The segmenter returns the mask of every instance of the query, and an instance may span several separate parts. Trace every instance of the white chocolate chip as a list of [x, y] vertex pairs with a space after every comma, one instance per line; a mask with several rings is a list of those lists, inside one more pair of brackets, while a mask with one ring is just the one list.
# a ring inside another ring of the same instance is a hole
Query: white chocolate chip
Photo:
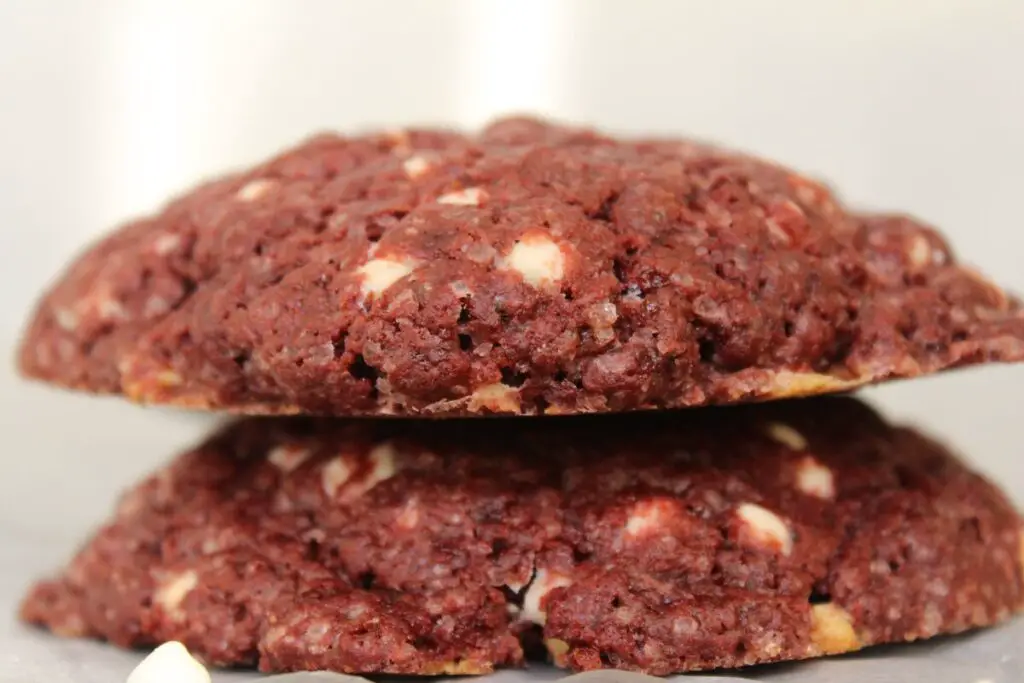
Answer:
[[276, 186], [276, 182], [268, 179], [257, 179], [248, 183], [238, 190], [235, 196], [239, 201], [248, 202], [257, 200], [265, 195]]
[[371, 469], [369, 474], [361, 481], [359, 495], [369, 490], [378, 484], [394, 476], [398, 472], [397, 459], [397, 451], [391, 442], [385, 442], [374, 447], [369, 454]]
[[808, 443], [804, 436], [795, 429], [786, 424], [778, 422], [772, 422], [767, 425], [767, 432], [770, 437], [777, 442], [786, 446], [795, 451], [803, 451], [807, 449]]
[[172, 370], [171, 369], [160, 371], [155, 373], [154, 378], [155, 382], [161, 387], [169, 388], [170, 387], [180, 386], [183, 382], [183, 378], [179, 374]]
[[479, 206], [487, 197], [486, 193], [480, 188], [468, 188], [451, 192], [438, 197], [437, 202], [441, 204], [465, 206]]
[[543, 569], [537, 569], [532, 582], [524, 594], [521, 619], [543, 626], [546, 622], [546, 610], [543, 601], [547, 594], [556, 588], [572, 585], [572, 581], [567, 577], [554, 572], [550, 573]]
[[478, 412], [485, 410], [497, 413], [519, 413], [521, 409], [520, 393], [518, 389], [499, 382], [479, 387], [470, 395], [467, 408], [471, 412]]
[[403, 162], [403, 169], [406, 175], [411, 179], [415, 179], [425, 174], [431, 169], [432, 165], [425, 157], [419, 156], [414, 156], [407, 159]]
[[907, 254], [911, 266], [915, 268], [920, 268], [930, 264], [933, 257], [931, 244], [925, 236], [921, 235], [915, 235]]
[[339, 455], [334, 458], [325, 464], [321, 472], [321, 480], [323, 489], [326, 495], [330, 497], [334, 497], [339, 489], [348, 481], [353, 472], [351, 466], [347, 463], [344, 455]]
[[161, 297], [157, 296], [153, 296], [148, 298], [143, 308], [143, 317], [147, 319], [160, 316], [165, 314], [169, 311], [171, 307], [169, 302]]
[[194, 570], [187, 570], [170, 576], [161, 582], [154, 594], [154, 602], [158, 605], [170, 616], [177, 618], [181, 618], [180, 605], [188, 595], [198, 584], [198, 576]]
[[294, 470], [307, 460], [311, 453], [309, 449], [294, 445], [284, 444], [276, 447], [271, 450], [268, 455], [268, 461], [284, 473], [288, 473]]
[[370, 260], [356, 271], [364, 277], [361, 287], [362, 291], [365, 296], [380, 294], [393, 284], [411, 273], [415, 267], [415, 262], [381, 258]]
[[664, 524], [671, 515], [673, 511], [671, 503], [665, 500], [651, 500], [638, 503], [634, 508], [625, 525], [625, 531], [627, 536], [634, 538], [657, 532]]
[[789, 527], [778, 515], [759, 505], [751, 503], [743, 503], [737, 509], [737, 514], [743, 523], [743, 530], [757, 545], [769, 547], [787, 556], [792, 552], [793, 540]]
[[419, 507], [417, 502], [414, 498], [407, 501], [399, 513], [396, 519], [396, 523], [400, 528], [408, 530], [416, 528], [419, 523]]
[[158, 255], [166, 255], [178, 249], [182, 241], [179, 235], [166, 233], [159, 236], [155, 239], [152, 245], [153, 251]]
[[792, 240], [790, 236], [778, 223], [776, 219], [772, 218], [767, 218], [766, 224], [770, 233], [777, 238], [784, 244], [790, 244]]
[[505, 259], [503, 268], [517, 271], [526, 282], [534, 286], [560, 281], [564, 275], [565, 259], [560, 246], [545, 235], [533, 233], [525, 236], [514, 246]]
[[811, 606], [811, 654], [816, 655], [840, 654], [860, 649], [862, 645], [854, 629], [851, 616], [842, 608], [832, 603], [824, 603]]
[[168, 642], [161, 645], [151, 652], [128, 676], [127, 683], [211, 683], [211, 676], [204, 666], [195, 659], [180, 642]]
[[346, 459], [344, 455], [337, 456], [325, 465], [321, 474], [322, 486], [327, 496], [340, 498], [343, 502], [353, 500], [364, 494], [378, 484], [394, 476], [398, 472], [397, 459], [397, 451], [391, 443], [385, 442], [374, 447], [367, 456], [368, 470], [360, 479], [352, 478], [358, 472]]
[[835, 496], [835, 490], [834, 475], [831, 469], [809, 456], [802, 459], [797, 466], [796, 473], [796, 486], [803, 493], [826, 500], [832, 500]]
[[56, 308], [54, 311], [54, 317], [59, 327], [66, 331], [72, 331], [77, 328], [79, 321], [78, 315], [74, 311], [64, 308]]
[[106, 297], [102, 297], [96, 303], [96, 309], [101, 319], [105, 321], [118, 320], [124, 320], [129, 317], [126, 310], [121, 303], [114, 299]]

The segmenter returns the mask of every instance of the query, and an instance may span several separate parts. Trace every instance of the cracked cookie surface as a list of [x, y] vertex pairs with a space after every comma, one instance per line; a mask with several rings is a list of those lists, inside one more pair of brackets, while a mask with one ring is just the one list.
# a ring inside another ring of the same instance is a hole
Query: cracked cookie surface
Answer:
[[126, 395], [138, 401], [250, 413], [371, 414], [589, 413], [729, 403], [842, 391], [865, 384], [976, 363], [1024, 359], [1024, 317], [1019, 302], [959, 263], [937, 232], [909, 218], [853, 214], [818, 182], [768, 162], [681, 140], [625, 140], [536, 120], [507, 119], [472, 135], [424, 129], [349, 137], [323, 134], [245, 172], [215, 179], [174, 200], [160, 212], [124, 227], [85, 252], [43, 298], [27, 331], [19, 361], [24, 374], [71, 388]]
[[998, 622], [1024, 607], [1021, 518], [999, 491], [933, 442], [911, 430], [890, 426], [853, 398], [821, 398], [691, 412], [532, 420], [352, 421], [299, 417], [242, 419], [127, 492], [113, 516], [55, 579], [37, 584], [23, 604], [22, 617], [66, 636], [100, 637], [126, 647], [178, 640], [210, 664], [258, 666], [265, 671], [324, 669], [364, 673], [481, 673], [543, 655], [572, 670], [615, 667], [659, 674], [807, 658], [970, 629]]

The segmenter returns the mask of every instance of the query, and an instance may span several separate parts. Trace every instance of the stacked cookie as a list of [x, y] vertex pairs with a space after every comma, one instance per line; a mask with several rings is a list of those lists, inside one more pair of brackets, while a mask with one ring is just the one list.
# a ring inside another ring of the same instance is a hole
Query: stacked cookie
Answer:
[[178, 640], [210, 664], [397, 674], [483, 673], [541, 656], [569, 669], [624, 668], [659, 674], [811, 657], [991, 625], [1024, 608], [1024, 543], [1020, 515], [998, 490], [925, 435], [892, 426], [856, 399], [821, 395], [976, 363], [1024, 360], [1024, 307], [955, 259], [938, 233], [908, 218], [851, 214], [820, 184], [766, 161], [680, 140], [620, 140], [537, 120], [501, 120], [473, 137], [440, 130], [315, 138], [247, 172], [207, 182], [155, 215], [122, 228], [87, 251], [41, 301], [19, 358], [27, 376], [75, 389], [123, 395], [140, 402], [247, 414], [126, 493], [112, 518], [57, 577], [33, 588], [21, 615], [62, 635], [91, 636], [132, 647]]

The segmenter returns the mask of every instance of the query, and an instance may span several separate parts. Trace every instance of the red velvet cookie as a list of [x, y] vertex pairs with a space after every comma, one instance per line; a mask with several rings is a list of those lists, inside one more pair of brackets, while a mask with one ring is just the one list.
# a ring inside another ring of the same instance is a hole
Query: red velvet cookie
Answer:
[[505, 119], [474, 135], [418, 130], [351, 137], [322, 135], [247, 171], [205, 183], [154, 215], [123, 227], [85, 252], [42, 300], [20, 351], [21, 370], [30, 377], [92, 392], [123, 393], [138, 401], [254, 413], [373, 414], [585, 413], [729, 403], [839, 391], [892, 378], [911, 377], [967, 364], [1024, 359], [1024, 321], [1018, 301], [958, 263], [938, 233], [909, 218], [854, 214], [818, 183], [775, 164], [685, 141], [618, 139], [540, 121]]
[[235, 424], [137, 486], [58, 578], [38, 585], [24, 603], [22, 617], [64, 635], [99, 637], [127, 647], [177, 640], [213, 665], [257, 665], [264, 671], [319, 669], [364, 673], [482, 673], [539, 654], [573, 670], [613, 667], [661, 674], [813, 657], [991, 625], [1024, 608], [1022, 520], [1001, 493], [939, 446], [913, 431], [888, 426], [867, 407], [849, 398], [818, 399], [679, 413], [522, 420], [368, 421], [303, 418], [250, 418]]

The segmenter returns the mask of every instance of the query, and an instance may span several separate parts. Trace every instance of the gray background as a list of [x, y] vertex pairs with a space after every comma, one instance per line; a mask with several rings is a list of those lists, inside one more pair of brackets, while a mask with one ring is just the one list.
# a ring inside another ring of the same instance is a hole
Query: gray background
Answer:
[[[22, 567], [5, 579], [5, 589], [27, 581], [31, 563], [54, 562], [107, 511], [115, 492], [209, 428], [214, 418], [65, 394], [19, 381], [7, 361], [33, 298], [74, 252], [116, 223], [150, 209], [200, 177], [255, 160], [318, 129], [428, 122], [478, 126], [497, 113], [525, 111], [596, 123], [613, 130], [693, 133], [772, 156], [830, 180], [850, 202], [867, 208], [907, 210], [942, 227], [964, 259], [1018, 292], [1024, 292], [1024, 211], [1024, 106], [1019, 65], [1024, 64], [1024, 2], [1017, 0], [887, 0], [830, 3], [811, 0], [706, 2], [638, 0], [514, 1], [378, 0], [357, 2], [264, 0], [3, 0], [0, 6], [0, 260], [0, 407], [4, 448], [0, 449], [0, 519], [6, 532], [37, 541], [10, 546], [3, 559]], [[1024, 367], [993, 367], [871, 390], [864, 394], [895, 419], [915, 421], [948, 440], [1024, 502], [1021, 389]], [[23, 551], [34, 544], [53, 549], [30, 561]]]

